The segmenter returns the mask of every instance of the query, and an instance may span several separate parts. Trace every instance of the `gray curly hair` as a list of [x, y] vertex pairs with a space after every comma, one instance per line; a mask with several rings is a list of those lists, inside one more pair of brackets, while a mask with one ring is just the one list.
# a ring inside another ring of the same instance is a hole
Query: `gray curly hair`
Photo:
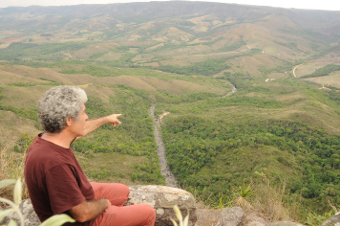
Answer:
[[58, 133], [62, 131], [66, 126], [66, 120], [68, 116], [75, 120], [79, 120], [80, 113], [82, 110], [83, 104], [85, 104], [87, 100], [87, 96], [84, 90], [80, 88], [72, 86], [58, 86], [52, 88], [45, 92], [42, 98], [38, 102], [38, 117], [41, 124], [43, 128], [46, 132], [54, 133]]

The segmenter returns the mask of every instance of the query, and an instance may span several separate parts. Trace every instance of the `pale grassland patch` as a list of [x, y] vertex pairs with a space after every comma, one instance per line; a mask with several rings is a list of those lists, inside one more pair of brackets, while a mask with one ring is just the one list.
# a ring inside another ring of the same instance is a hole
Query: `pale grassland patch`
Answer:
[[267, 98], [267, 95], [266, 95], [259, 93], [253, 92], [251, 92], [247, 94], [244, 96], [252, 97]]
[[262, 182], [259, 178], [252, 186], [252, 191], [255, 195], [251, 198], [250, 204], [256, 212], [259, 212], [265, 215], [267, 219], [271, 222], [282, 221], [293, 221], [297, 222], [300, 218], [300, 211], [302, 207], [301, 203], [302, 197], [298, 195], [294, 195], [287, 201], [286, 188], [285, 182], [278, 185], [271, 185], [265, 174], [262, 174]]
[[195, 26], [191, 28], [189, 29], [191, 29], [195, 32], [207, 32], [208, 30], [208, 28], [207, 27], [196, 25], [198, 26]]
[[328, 62], [330, 64], [335, 63], [339, 63], [340, 59], [340, 51], [338, 50], [339, 51], [335, 51], [328, 54], [327, 55], [320, 58], [313, 60], [316, 62]]
[[147, 82], [158, 89], [164, 90], [170, 92], [176, 93], [178, 94], [182, 91], [180, 87], [170, 82], [162, 80], [157, 78], [149, 77], [142, 77], [143, 81]]
[[0, 49], [2, 49], [6, 48], [11, 44], [0, 44]]
[[206, 15], [202, 16], [192, 18], [187, 20], [191, 22], [193, 23], [196, 23], [197, 24], [205, 20], [215, 20], [217, 19], [216, 16], [212, 15]]
[[164, 60], [160, 62], [161, 64], [166, 65], [181, 66], [185, 66], [193, 64], [198, 62], [202, 62], [213, 58], [218, 58], [218, 56], [212, 57], [211, 57], [208, 55], [202, 55], [204, 54], [196, 55], [191, 55], [189, 56], [185, 54], [176, 55], [175, 53], [171, 53], [172, 57], [171, 59]]
[[184, 90], [199, 91], [207, 91], [206, 87], [205, 87], [201, 85], [190, 82], [185, 81], [181, 80], [172, 80], [172, 84], [173, 84], [179, 87]]
[[109, 77], [101, 78], [99, 82], [104, 83], [112, 85], [119, 84], [123, 84], [131, 87], [137, 89], [141, 89], [153, 91], [157, 91], [157, 89], [153, 86], [146, 82], [141, 78], [136, 76], [120, 76], [116, 77]]
[[[20, 178], [24, 181], [24, 165], [25, 161], [26, 153], [16, 153], [12, 151], [9, 150], [9, 146], [5, 144], [5, 145], [0, 146], [0, 181], [2, 180], [9, 179]], [[0, 189], [0, 196], [9, 200], [13, 200], [13, 196], [12, 192], [13, 186], [8, 186]], [[29, 196], [27, 188], [25, 183], [22, 183], [22, 198], [25, 199], [29, 198]]]
[[295, 94], [283, 95], [277, 96], [276, 95], [275, 100], [283, 102], [289, 102], [305, 97], [301, 94], [299, 93], [293, 93]]
[[12, 65], [8, 65], [4, 66], [0, 66], [0, 70], [3, 71], [8, 72], [22, 76], [26, 78], [32, 78], [37, 79], [42, 77], [66, 84], [70, 85], [77, 84], [84, 84], [92, 82], [93, 82], [97, 79], [95, 77], [88, 75], [79, 74], [77, 75], [69, 75], [61, 74], [51, 69], [47, 68], [37, 68], [39, 69], [29, 67], [27, 66], [18, 65], [10, 66]]
[[27, 82], [38, 83], [42, 83], [47, 82], [38, 79], [26, 77], [18, 74], [10, 73], [12, 72], [2, 71], [0, 68], [0, 84], [6, 84], [20, 82]]
[[72, 56], [75, 57], [82, 59], [87, 59], [93, 55], [97, 53], [99, 53], [109, 51], [109, 49], [113, 49], [118, 46], [120, 45], [116, 43], [99, 43], [97, 44], [89, 45], [76, 51], [72, 53]]
[[34, 136], [38, 134], [40, 132], [34, 126], [34, 122], [28, 119], [23, 118], [19, 117], [12, 112], [0, 110], [0, 143], [7, 146], [7, 148], [11, 148], [15, 145], [15, 141], [23, 134], [27, 133], [30, 136]]
[[97, 97], [104, 101], [105, 103], [109, 103], [110, 97], [110, 96], [114, 96], [115, 92], [111, 89], [110, 88], [101, 86], [94, 84], [88, 83], [90, 84], [82, 85], [77, 86], [79, 87], [85, 90], [85, 91], [88, 96], [92, 96]]
[[147, 52], [152, 51], [160, 47], [164, 46], [164, 43], [159, 43], [159, 44], [152, 46], [144, 50], [144, 52]]
[[272, 78], [277, 79], [285, 78], [289, 77], [289, 74], [287, 73], [272, 73], [268, 75], [268, 78]]
[[146, 30], [150, 29], [154, 27], [154, 23], [156, 22], [150, 21], [148, 22], [147, 22], [143, 24], [137, 29], [135, 30]]
[[162, 31], [158, 33], [154, 36], [152, 37], [157, 38], [161, 38], [165, 41], [170, 41], [174, 40], [179, 41], [188, 41], [194, 36], [190, 34], [186, 32], [185, 32], [173, 27], [170, 27], [170, 28], [162, 30]]
[[323, 84], [328, 85], [334, 86], [335, 87], [339, 87], [340, 90], [340, 71], [335, 71], [337, 72], [332, 72], [330, 75], [326, 76], [310, 78], [305, 79], [305, 80], [317, 83], [321, 85], [320, 87], [322, 87]]
[[239, 57], [234, 59], [232, 59], [227, 61], [227, 64], [232, 65], [232, 70], [235, 71], [244, 73], [248, 73], [251, 77], [262, 77], [262, 73], [257, 69], [260, 67], [265, 67], [268, 65], [275, 65], [274, 61], [270, 59], [270, 56], [262, 55], [256, 55], [252, 57], [248, 56]]
[[299, 77], [306, 75], [311, 74], [316, 71], [316, 70], [325, 66], [331, 63], [329, 62], [309, 62], [302, 65], [300, 65], [297, 69], [296, 67], [295, 74], [298, 78]]
[[128, 42], [121, 42], [118, 44], [125, 46], [143, 46], [148, 45], [157, 44], [157, 42], [153, 41], [137, 42], [139, 41], [130, 41]]
[[23, 87], [19, 87], [15, 86], [11, 87], [8, 87], [2, 91], [4, 97], [1, 101], [3, 105], [7, 105], [19, 108], [31, 109], [36, 107], [37, 105], [37, 101], [41, 98], [43, 93], [53, 86], [42, 86], [38, 85], [40, 86]]
[[120, 53], [112, 52], [111, 51], [106, 54], [100, 57], [96, 58], [97, 61], [106, 61], [117, 60], [121, 58], [123, 54], [124, 53]]

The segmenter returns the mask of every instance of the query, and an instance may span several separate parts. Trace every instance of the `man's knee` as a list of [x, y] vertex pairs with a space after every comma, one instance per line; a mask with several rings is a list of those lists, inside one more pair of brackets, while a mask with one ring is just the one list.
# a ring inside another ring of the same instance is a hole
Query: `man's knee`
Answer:
[[145, 206], [147, 213], [148, 211], [148, 216], [149, 216], [145, 225], [148, 226], [153, 226], [155, 224], [156, 218], [156, 213], [154, 209], [150, 206], [146, 204], [146, 208]]
[[154, 209], [149, 205], [145, 204], [142, 204], [144, 209], [145, 209], [145, 213], [146, 212], [150, 219], [155, 219], [156, 217], [156, 213]]
[[130, 191], [129, 187], [123, 184], [122, 185], [124, 186], [122, 186], [126, 193], [129, 195]]

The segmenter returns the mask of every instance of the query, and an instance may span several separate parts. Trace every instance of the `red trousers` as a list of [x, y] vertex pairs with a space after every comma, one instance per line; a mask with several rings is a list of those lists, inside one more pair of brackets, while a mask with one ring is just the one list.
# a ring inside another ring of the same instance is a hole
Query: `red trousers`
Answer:
[[106, 209], [103, 213], [94, 220], [94, 226], [154, 226], [156, 218], [156, 214], [154, 209], [149, 205], [145, 204], [141, 204], [129, 206], [122, 206], [127, 200], [130, 192], [128, 187], [122, 184], [112, 183], [91, 183], [95, 193], [95, 199], [106, 198], [110, 201], [112, 205]]

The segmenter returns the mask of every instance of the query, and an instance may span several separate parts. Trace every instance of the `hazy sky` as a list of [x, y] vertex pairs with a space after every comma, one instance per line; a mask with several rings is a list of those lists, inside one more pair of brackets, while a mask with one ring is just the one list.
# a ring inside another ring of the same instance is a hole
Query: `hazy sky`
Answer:
[[[340, 11], [340, 1], [338, 0], [302, 0], [283, 0], [279, 1], [269, 0], [203, 0], [206, 1], [214, 2], [233, 3], [251, 5], [255, 5], [268, 6], [288, 8], [307, 9], [329, 10], [336, 11]], [[139, 2], [147, 2], [147, 0], [0, 0], [0, 8], [4, 8], [10, 6], [29, 6], [33, 5], [50, 6], [68, 5], [91, 4], [105, 4], [116, 3]]]

